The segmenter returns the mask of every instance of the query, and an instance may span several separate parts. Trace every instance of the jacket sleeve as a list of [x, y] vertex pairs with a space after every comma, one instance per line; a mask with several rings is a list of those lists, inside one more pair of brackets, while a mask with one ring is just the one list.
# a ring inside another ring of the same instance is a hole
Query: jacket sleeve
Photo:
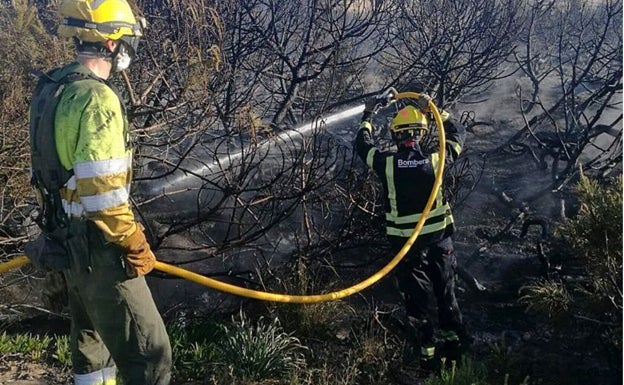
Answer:
[[466, 130], [464, 126], [457, 120], [451, 117], [443, 122], [445, 133], [445, 137], [447, 156], [449, 164], [457, 160], [463, 149], [465, 141], [466, 135]]
[[[80, 207], [80, 215], [94, 222], [102, 231], [107, 241], [119, 244], [135, 232], [137, 227], [129, 201], [130, 187], [132, 176], [132, 155], [128, 143], [126, 119], [117, 96], [107, 85], [88, 80], [73, 83], [78, 87], [72, 98], [63, 96], [55, 120], [56, 128], [63, 124], [64, 117], [71, 122], [80, 122], [74, 135], [64, 138], [56, 130], [57, 149], [63, 164], [74, 169], [74, 182], [68, 184], [68, 189], [74, 191], [64, 195], [71, 197], [69, 204]], [[70, 114], [77, 114], [73, 119]]]
[[385, 167], [385, 155], [375, 145], [372, 136], [372, 124], [364, 115], [355, 139], [354, 146], [355, 151], [362, 160], [371, 168], [382, 175]]

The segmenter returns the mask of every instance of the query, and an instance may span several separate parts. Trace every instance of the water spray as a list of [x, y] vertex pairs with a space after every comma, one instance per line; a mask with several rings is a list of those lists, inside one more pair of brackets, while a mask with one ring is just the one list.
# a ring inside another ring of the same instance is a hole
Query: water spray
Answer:
[[[193, 159], [185, 160], [181, 167], [176, 170], [173, 174], [162, 177], [162, 181], [158, 184], [137, 182], [136, 186], [138, 192], [148, 199], [155, 196], [161, 196], [169, 192], [178, 192], [188, 188], [195, 187], [199, 184], [197, 180], [202, 178], [211, 179], [211, 177], [241, 160], [248, 151], [244, 149], [240, 149], [230, 152], [222, 153], [212, 157], [212, 161], [204, 162], [197, 160], [209, 157], [198, 156]], [[364, 111], [364, 103], [327, 116], [321, 116], [308, 123], [302, 124], [263, 141], [257, 146], [256, 151], [270, 151], [272, 147], [298, 142], [312, 133], [324, 127], [336, 124], [342, 121], [353, 118]]]
[[[337, 300], [352, 295], [369, 287], [388, 274], [402, 259], [410, 249], [422, 229], [435, 200], [437, 193], [441, 187], [443, 177], [445, 161], [445, 135], [443, 129], [438, 129], [439, 141], [439, 161], [433, 188], [421, 216], [412, 233], [404, 245], [391, 261], [377, 272], [361, 282], [341, 290], [328, 293], [313, 295], [291, 295], [252, 290], [223, 282], [172, 265], [157, 261], [154, 268], [162, 272], [169, 274], [224, 292], [250, 298], [267, 301], [289, 303], [316, 303]], [[362, 112], [365, 106], [361, 105], [339, 113], [335, 114], [324, 120], [318, 119], [310, 124], [293, 129], [299, 134], [313, 130], [321, 123], [327, 123], [331, 117], [333, 122], [351, 117]], [[398, 93], [393, 88], [379, 97], [378, 109], [384, 108], [396, 101], [403, 98], [417, 99], [420, 94], [413, 92]], [[30, 263], [27, 256], [19, 256], [7, 262], [0, 264], [0, 274]], [[443, 123], [439, 112], [434, 103], [430, 100], [429, 107], [435, 118], [438, 127], [443, 127]], [[291, 131], [283, 134], [284, 135], [292, 135]], [[241, 151], [238, 156], [242, 155]]]

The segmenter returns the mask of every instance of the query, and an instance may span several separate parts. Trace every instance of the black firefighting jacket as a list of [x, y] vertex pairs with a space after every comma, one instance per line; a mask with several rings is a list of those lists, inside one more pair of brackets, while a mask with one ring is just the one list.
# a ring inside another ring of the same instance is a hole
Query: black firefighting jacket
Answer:
[[[438, 166], [439, 156], [437, 152], [425, 154], [417, 143], [412, 147], [399, 146], [397, 152], [381, 151], [374, 145], [371, 133], [372, 125], [364, 118], [355, 140], [355, 151], [364, 162], [375, 171], [381, 180], [385, 194], [386, 214], [386, 232], [389, 237], [409, 238], [421, 216], [431, 193], [434, 183]], [[436, 198], [417, 240], [418, 245], [424, 245], [438, 241], [452, 234], [454, 230], [453, 218], [450, 207], [439, 188]], [[455, 119], [450, 118], [444, 124], [446, 147], [445, 165], [449, 165], [456, 160], [461, 152], [465, 141], [466, 131], [464, 126]]]

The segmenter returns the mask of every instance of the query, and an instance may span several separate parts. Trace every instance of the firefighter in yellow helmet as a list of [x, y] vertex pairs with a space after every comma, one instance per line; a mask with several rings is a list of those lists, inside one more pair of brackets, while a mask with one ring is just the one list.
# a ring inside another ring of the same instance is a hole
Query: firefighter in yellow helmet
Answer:
[[[441, 189], [436, 194], [435, 202], [416, 241], [395, 270], [395, 277], [405, 302], [406, 315], [413, 332], [412, 340], [408, 342], [409, 347], [416, 350], [422, 369], [431, 370], [437, 367], [441, 355], [450, 360], [458, 360], [463, 344], [467, 344], [468, 340], [455, 294], [455, 273], [456, 261], [451, 235], [454, 230], [453, 217]], [[375, 146], [372, 136], [373, 128], [372, 119], [378, 100], [374, 99], [365, 103], [365, 109], [355, 141], [355, 149], [360, 158], [379, 175], [384, 191], [385, 201], [386, 234], [394, 256], [401, 250], [420, 218], [431, 193], [436, 176], [438, 160], [438, 152], [426, 153], [420, 146], [421, 139], [429, 129], [430, 110], [429, 105], [431, 98], [424, 93], [416, 101], [416, 106], [409, 105], [399, 110], [392, 120], [389, 127], [393, 140], [397, 147], [396, 151], [382, 151]], [[450, 164], [459, 156], [465, 141], [465, 127], [446, 112], [442, 110], [447, 149], [446, 163]], [[437, 317], [431, 314], [432, 305], [437, 305]], [[430, 299], [431, 293], [435, 298], [435, 302]]]
[[58, 34], [74, 40], [77, 52], [76, 61], [41, 76], [33, 96], [30, 115], [32, 178], [41, 208], [39, 223], [46, 240], [38, 253], [41, 258], [31, 257], [35, 266], [62, 271], [66, 281], [71, 322], [70, 344], [75, 385], [114, 385], [117, 370], [126, 385], [166, 385], [170, 382], [172, 361], [170, 342], [163, 322], [144, 277], [154, 268], [155, 260], [141, 225], [136, 221], [129, 202], [132, 162], [128, 125], [122, 101], [107, 80], [113, 73], [127, 69], [136, 54], [145, 23], [136, 17], [126, 0], [63, 0], [60, 5], [61, 24]]

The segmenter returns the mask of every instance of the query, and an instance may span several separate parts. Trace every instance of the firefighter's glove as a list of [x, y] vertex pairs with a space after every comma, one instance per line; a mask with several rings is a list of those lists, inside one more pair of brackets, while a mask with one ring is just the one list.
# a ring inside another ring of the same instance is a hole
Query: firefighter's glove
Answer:
[[370, 98], [365, 102], [363, 115], [361, 121], [371, 121], [372, 116], [375, 114], [379, 106], [379, 100], [376, 98]]
[[416, 100], [416, 104], [419, 109], [423, 112], [431, 112], [430, 107], [429, 105], [432, 99], [429, 95], [425, 93], [421, 93], [417, 99]]
[[365, 102], [364, 113], [368, 113], [373, 114], [377, 108], [379, 104], [379, 102], [378, 98], [370, 98]]
[[127, 238], [122, 241], [120, 245], [124, 250], [126, 254], [125, 256], [126, 270], [128, 277], [133, 278], [139, 276], [143, 276], [149, 273], [155, 266], [156, 259], [144, 234], [143, 227], [139, 224], [137, 224], [137, 228], [135, 232]]

